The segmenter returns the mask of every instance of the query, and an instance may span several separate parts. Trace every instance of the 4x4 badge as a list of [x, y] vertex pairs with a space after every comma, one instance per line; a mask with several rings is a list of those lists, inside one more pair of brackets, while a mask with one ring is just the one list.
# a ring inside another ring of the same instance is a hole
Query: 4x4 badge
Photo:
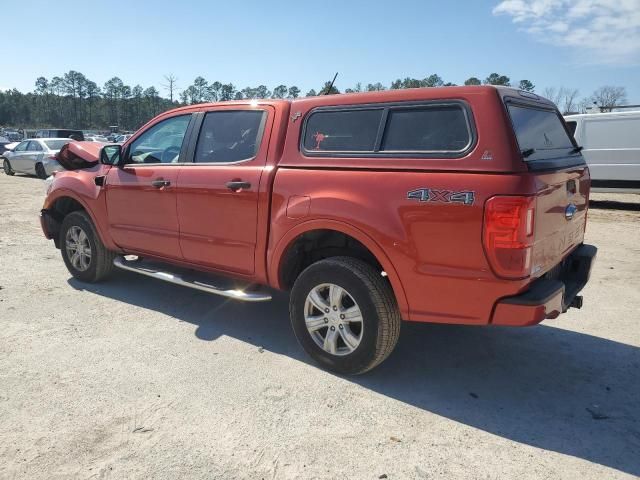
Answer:
[[417, 200], [420, 202], [430, 202], [453, 203], [461, 203], [465, 205], [473, 205], [475, 196], [473, 191], [460, 191], [456, 192], [447, 190], [439, 190], [427, 188], [421, 188], [407, 192], [407, 199], [412, 200]]

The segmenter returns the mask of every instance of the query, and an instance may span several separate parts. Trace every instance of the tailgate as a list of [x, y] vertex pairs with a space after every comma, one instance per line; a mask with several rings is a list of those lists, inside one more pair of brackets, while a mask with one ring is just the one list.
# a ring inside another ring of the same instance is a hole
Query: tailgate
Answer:
[[584, 166], [567, 171], [536, 174], [538, 189], [535, 218], [535, 238], [532, 253], [532, 277], [539, 277], [560, 263], [577, 246], [583, 242], [587, 214], [590, 180], [588, 168]]
[[536, 195], [534, 223], [534, 236], [531, 254], [531, 274], [533, 278], [541, 276], [562, 262], [583, 240], [586, 221], [590, 183], [589, 171], [575, 141], [568, 131], [565, 122], [553, 104], [543, 99], [539, 101], [509, 98], [504, 99], [520, 152], [521, 157], [534, 179]]

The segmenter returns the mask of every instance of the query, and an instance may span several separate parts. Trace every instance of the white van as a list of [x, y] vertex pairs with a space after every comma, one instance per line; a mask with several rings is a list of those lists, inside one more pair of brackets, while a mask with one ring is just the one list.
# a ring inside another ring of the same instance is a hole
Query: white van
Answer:
[[640, 110], [630, 112], [619, 112], [571, 115], [564, 117], [567, 125], [574, 135], [578, 145], [583, 147], [582, 153], [589, 167], [592, 180], [592, 191], [617, 191], [640, 192]]

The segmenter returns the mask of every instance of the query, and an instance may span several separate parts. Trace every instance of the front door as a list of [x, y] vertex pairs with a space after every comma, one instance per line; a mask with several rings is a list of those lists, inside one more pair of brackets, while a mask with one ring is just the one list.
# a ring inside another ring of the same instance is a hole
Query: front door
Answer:
[[28, 162], [27, 157], [31, 152], [26, 151], [30, 141], [23, 141], [15, 147], [9, 159], [13, 170], [17, 172], [27, 172]]
[[182, 259], [178, 236], [178, 222], [176, 206], [176, 190], [178, 175], [184, 155], [183, 143], [191, 118], [191, 114], [174, 116], [160, 121], [149, 127], [124, 148], [120, 164], [110, 169], [105, 182], [108, 217], [110, 232], [115, 243], [126, 251], [152, 254], [157, 256], [176, 259]]
[[182, 169], [178, 181], [177, 211], [180, 223], [180, 244], [185, 260], [205, 266], [249, 276], [254, 273], [257, 232], [259, 188], [267, 157], [268, 139], [273, 116], [271, 109], [235, 105], [227, 107], [220, 107], [205, 114], [198, 136], [192, 163], [186, 163]]

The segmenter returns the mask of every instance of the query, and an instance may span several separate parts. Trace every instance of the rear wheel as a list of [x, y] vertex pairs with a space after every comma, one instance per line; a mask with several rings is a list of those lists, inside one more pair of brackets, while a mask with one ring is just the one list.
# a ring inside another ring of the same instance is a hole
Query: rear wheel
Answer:
[[399, 337], [401, 317], [390, 286], [376, 269], [363, 261], [349, 257], [333, 257], [313, 264], [303, 271], [294, 284], [290, 302], [290, 314], [293, 329], [299, 342], [311, 357], [327, 369], [346, 374], [361, 374], [373, 368], [386, 359], [394, 348]]
[[66, 216], [63, 221], [60, 233], [60, 243], [62, 256], [68, 270], [75, 278], [90, 283], [99, 282], [108, 276], [114, 268], [113, 263], [116, 254], [108, 250], [102, 243], [89, 216], [84, 211], [75, 211]]
[[10, 175], [8, 176], [14, 175], [15, 172], [12, 169], [10, 162], [6, 159], [4, 159], [3, 162], [3, 169], [6, 175]]
[[35, 171], [38, 178], [42, 179], [46, 179], [47, 177], [46, 172], [42, 163], [37, 163], [35, 167]]

